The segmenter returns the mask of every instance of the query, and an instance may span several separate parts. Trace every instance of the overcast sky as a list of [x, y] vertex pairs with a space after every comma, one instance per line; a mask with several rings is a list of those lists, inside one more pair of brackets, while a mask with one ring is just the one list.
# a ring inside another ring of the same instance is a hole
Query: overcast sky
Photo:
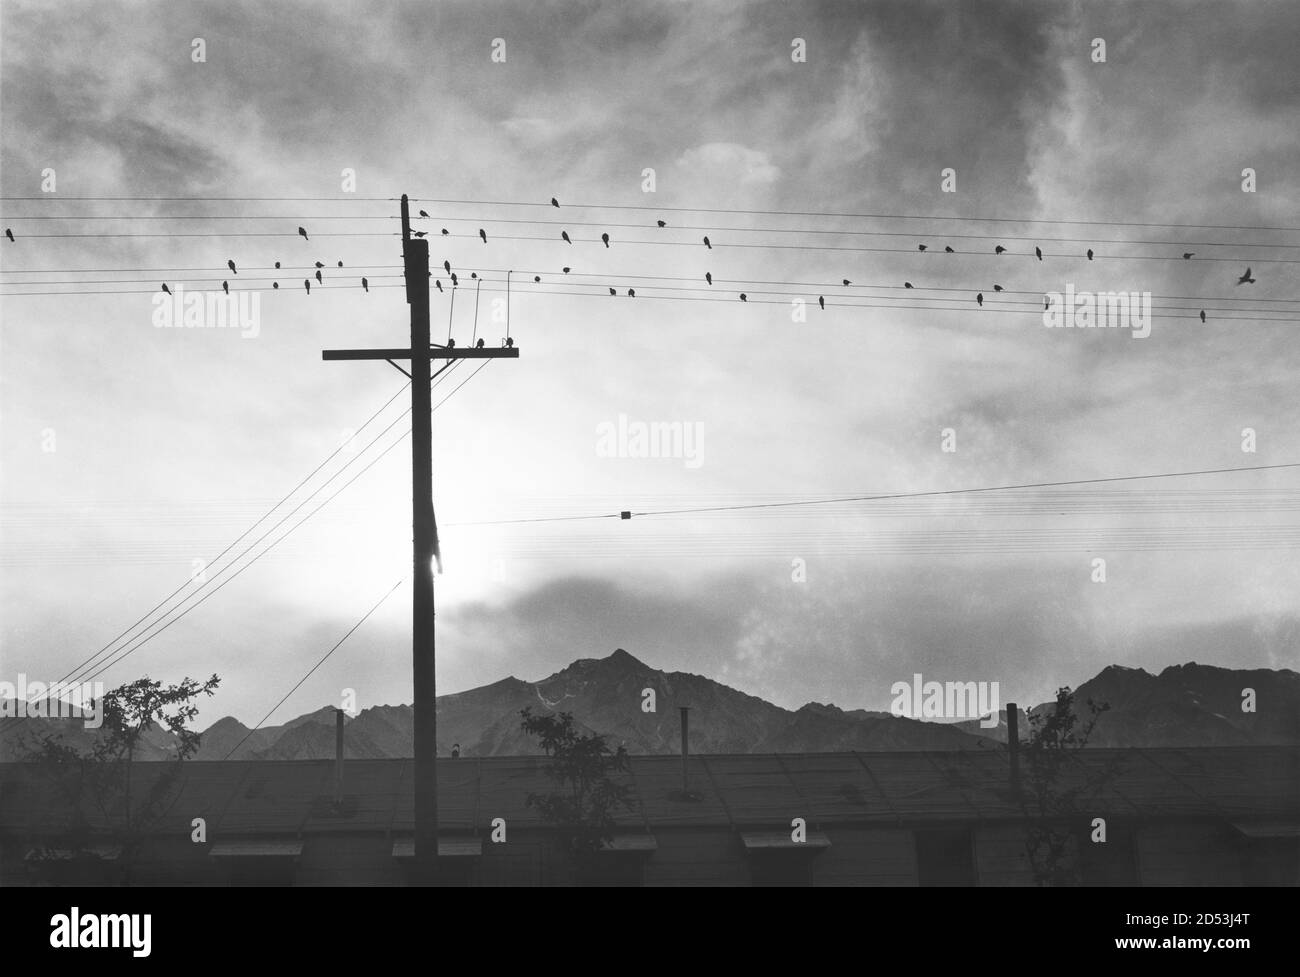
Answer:
[[[501, 340], [490, 310], [505, 269], [513, 269], [509, 325], [522, 357], [491, 363], [434, 413], [435, 493], [446, 571], [438, 580], [438, 689], [455, 692], [513, 675], [530, 680], [621, 646], [655, 667], [701, 673], [791, 708], [813, 699], [850, 708], [888, 709], [892, 682], [912, 677], [1000, 681], [1003, 701], [1037, 702], [1115, 662], [1154, 670], [1192, 660], [1237, 667], [1296, 667], [1300, 487], [1295, 469], [1063, 489], [702, 515], [502, 525], [502, 520], [937, 490], [1297, 462], [1296, 325], [1248, 320], [1244, 298], [1294, 301], [1297, 234], [1133, 224], [1300, 225], [1298, 9], [1294, 3], [899, 3], [21, 4], [0, 5], [3, 195], [5, 220], [2, 354], [3, 470], [0, 487], [3, 677], [58, 678], [162, 600], [308, 474], [405, 382], [387, 363], [322, 363], [321, 349], [408, 343], [401, 288], [395, 202], [403, 191], [429, 212], [433, 265], [450, 260], [461, 282], [452, 319], [448, 293], [432, 293], [433, 336]], [[102, 677], [108, 682], [220, 674], [223, 688], [201, 717], [255, 721], [409, 569], [409, 442], [403, 442], [265, 558]], [[279, 722], [356, 690], [360, 706], [410, 701], [409, 583], [398, 590], [271, 719]], [[1045, 329], [1039, 316], [993, 300], [995, 282], [1034, 305], [1047, 290], [1129, 290], [1157, 295], [1152, 331]], [[153, 327], [157, 285], [220, 288], [261, 290], [259, 333]], [[622, 416], [702, 430], [698, 459], [601, 457], [597, 428]], [[1111, 226], [835, 218], [822, 213], [1134, 222]], [[380, 449], [402, 432], [403, 394], [357, 442], [397, 420]], [[933, 297], [956, 297], [957, 312], [903, 293], [904, 280]], [[434, 391], [436, 404], [475, 368], [464, 364]], [[73, 196], [270, 199], [75, 201]], [[471, 270], [487, 279], [475, 324]], [[327, 267], [309, 296], [301, 285], [318, 260]], [[791, 297], [807, 299], [807, 322], [793, 321]], [[57, 193], [41, 195], [44, 169], [56, 171]], [[1107, 560], [1107, 582], [1092, 582], [1094, 557]], [[1242, 452], [1244, 427], [1257, 431], [1257, 451]], [[38, 234], [195, 235], [41, 238]], [[1233, 284], [1250, 263], [1256, 284]], [[940, 192], [950, 166], [958, 192]]]

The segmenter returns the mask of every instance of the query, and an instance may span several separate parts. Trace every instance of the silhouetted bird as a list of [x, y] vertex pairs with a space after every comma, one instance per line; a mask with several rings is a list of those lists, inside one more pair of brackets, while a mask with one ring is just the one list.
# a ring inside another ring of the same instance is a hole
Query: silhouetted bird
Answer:
[[473, 279], [477, 279], [477, 273], [475, 272], [471, 272], [471, 278]]
[[842, 283], [844, 286], [848, 286], [851, 284], [850, 280], [846, 279], [842, 279]]
[[449, 230], [445, 228], [442, 228], [441, 231], [442, 236], [448, 236], [449, 234]]
[[227, 263], [232, 273], [237, 274], [237, 270], [235, 264], [232, 259], [228, 259]]
[[480, 237], [485, 245], [487, 242], [486, 233], [484, 229], [480, 229], [479, 233]]
[[568, 274], [571, 269], [567, 266], [562, 269], [563, 273]]
[[10, 228], [6, 228], [5, 234], [9, 241], [13, 242], [15, 239], [12, 231]]
[[1196, 254], [1193, 252], [1185, 252], [1182, 256], [1184, 260], [1188, 260]]
[[318, 269], [315, 273], [316, 280], [323, 285], [322, 271]]
[[421, 218], [428, 218], [429, 214], [425, 210], [421, 209], [418, 213]]
[[995, 254], [1002, 254], [1007, 250], [1003, 246], [999, 245], [995, 247]]
[[1094, 254], [1093, 249], [1088, 249], [1086, 253], [1087, 258], [1089, 261], [1093, 260]]
[[309, 296], [310, 293], [310, 280], [304, 280], [304, 284], [306, 291]]
[[978, 293], [976, 297], [977, 304], [982, 307], [983, 301], [983, 297], [982, 293]]
[[1042, 253], [1040, 248], [1036, 246], [1035, 249], [1035, 254], [1038, 260], [1042, 262]]
[[440, 280], [435, 280], [436, 286], [440, 293], [444, 291]]
[[946, 253], [954, 253], [954, 249], [950, 246], [945, 246], [945, 249], [944, 249]]
[[444, 260], [444, 268], [447, 274], [451, 274], [451, 268], [449, 260]]
[[273, 289], [278, 289], [279, 285], [278, 286], [278, 282], [273, 282]]
[[1241, 277], [1237, 281], [1237, 285], [1254, 283], [1257, 281], [1251, 275], [1251, 269], [1249, 266]]
[[537, 283], [541, 282], [540, 276], [535, 276], [534, 278], [534, 282]]
[[421, 238], [425, 237], [427, 232], [421, 231], [412, 232], [414, 237]]
[[703, 241], [707, 248], [711, 250], [711, 244], [709, 240], [708, 236], [704, 236]]
[[661, 228], [665, 227], [666, 226], [666, 222], [662, 220], [657, 220], [657, 226]]
[[914, 287], [912, 283], [910, 282], [906, 282], [905, 280], [904, 284], [904, 288], [907, 289], [913, 289]]
[[456, 343], [454, 338], [449, 338], [447, 344], [447, 348], [452, 349], [450, 348], [455, 348]]
[[824, 310], [825, 307], [824, 296], [819, 296], [818, 300], [820, 308]]
[[562, 231], [561, 236], [563, 240], [567, 243], [572, 244], [571, 239], [566, 231]]
[[480, 348], [478, 349], [484, 348], [485, 344], [485, 339], [479, 338], [475, 344], [475, 348]]
[[361, 282], [364, 291], [368, 293], [368, 281], [366, 277], [361, 277]]
[[281, 265], [280, 261], [276, 261], [275, 263], [275, 267], [276, 269], [280, 269]]
[[451, 281], [454, 287], [458, 286], [458, 278], [456, 273], [452, 272], [450, 276]]
[[627, 295], [628, 293], [628, 297], [635, 297], [635, 293], [634, 289], [629, 289]]
[[996, 292], [999, 292], [1003, 291], [1003, 287], [999, 284], [995, 284], [993, 287]]
[[612, 297], [617, 295], [616, 289], [612, 287], [608, 288], [609, 293]]
[[1202, 323], [1206, 322], [1206, 314], [1204, 310], [1200, 310], [1200, 320]]
[[310, 240], [304, 227], [300, 226], [298, 229], [298, 233], [302, 236], [307, 240]]
[[602, 233], [601, 237], [604, 244], [606, 248], [609, 248], [609, 237], [608, 233]]
[[712, 279], [711, 272], [706, 272], [705, 276], [707, 284], [712, 285]]
[[923, 252], [927, 251], [927, 245], [921, 243], [918, 247], [918, 251]]
[[505, 346], [508, 348], [512, 348], [514, 344], [513, 343], [513, 338], [509, 336], [505, 338]]
[[323, 263], [319, 261], [314, 262], [316, 269], [320, 269], [324, 267]]
[[342, 268], [344, 263], [340, 260], [338, 260], [337, 263], [337, 267]]
[[163, 283], [161, 286], [162, 291], [168, 294], [172, 294], [167, 284]]
[[228, 281], [223, 281], [223, 290], [227, 295], [229, 292]]
[[747, 302], [747, 295], [744, 293], [740, 293], [739, 297], [741, 302]]
[[558, 208], [559, 206], [558, 200], [556, 198], [552, 197], [551, 199], [551, 203], [553, 206]]

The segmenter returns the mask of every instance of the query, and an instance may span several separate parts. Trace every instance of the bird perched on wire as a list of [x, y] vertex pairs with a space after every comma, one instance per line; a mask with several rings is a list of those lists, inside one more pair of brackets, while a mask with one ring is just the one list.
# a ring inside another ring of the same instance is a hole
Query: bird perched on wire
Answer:
[[318, 269], [315, 273], [316, 280], [323, 285], [322, 271]]
[[634, 298], [636, 293], [634, 289], [629, 288], [627, 293], [628, 297], [632, 297]]
[[1087, 249], [1086, 254], [1087, 260], [1092, 261], [1094, 257], [1094, 253], [1092, 249]]
[[308, 234], [303, 226], [299, 226], [298, 231], [299, 235], [305, 238], [305, 240], [309, 240]]
[[447, 274], [451, 274], [451, 268], [449, 260], [444, 260], [444, 268]]
[[996, 283], [993, 287], [996, 292], [1000, 292], [1004, 290], [1002, 286]]
[[454, 287], [458, 286], [458, 278], [456, 273], [452, 272], [450, 276], [451, 281]]
[[424, 218], [428, 218], [429, 214], [425, 210], [421, 209], [418, 213], [419, 213], [419, 217]]
[[1255, 278], [1251, 277], [1251, 269], [1249, 266], [1244, 273], [1239, 278], [1236, 284], [1238, 285], [1245, 284], [1251, 284], [1256, 282]]
[[539, 275], [534, 277], [534, 282], [539, 284], [541, 280]]
[[1006, 251], [1005, 247], [999, 245], [994, 248], [995, 253], [1000, 255]]
[[163, 283], [161, 286], [162, 291], [167, 294], [172, 294], [171, 291], [166, 283]]
[[1200, 310], [1200, 321], [1205, 324], [1206, 321], [1206, 314], [1204, 310]]
[[337, 263], [337, 267], [342, 268], [344, 263], [340, 260], [338, 260]]
[[237, 274], [237, 270], [235, 264], [232, 259], [228, 259], [227, 263], [232, 273]]
[[739, 296], [740, 301], [747, 302], [747, 295], [744, 293], [740, 293]]
[[487, 244], [487, 238], [486, 233], [484, 229], [480, 228], [479, 233], [480, 238], [482, 239], [483, 243]]
[[606, 248], [609, 248], [609, 237], [608, 233], [602, 233], [601, 238], [603, 243]]
[[1185, 252], [1182, 256], [1184, 260], [1188, 260], [1196, 254], [1193, 252]]
[[982, 307], [983, 302], [983, 298], [984, 298], [982, 293], [978, 293], [976, 297], [977, 304]]
[[1042, 253], [1040, 248], [1036, 246], [1035, 251], [1036, 258], [1041, 262], [1043, 259]]
[[913, 289], [914, 287], [912, 283], [908, 281], [904, 281], [904, 289]]
[[843, 286], [849, 286], [851, 283], [851, 281], [847, 279], [842, 279], [842, 282]]
[[440, 293], [444, 291], [440, 280], [435, 280], [436, 287]]
[[449, 230], [445, 228], [441, 228], [441, 235], [444, 236], [448, 236], [449, 234]]
[[555, 197], [551, 197], [551, 205], [557, 208], [560, 206], [557, 199]]
[[951, 246], [945, 246], [945, 249], [944, 249], [946, 253], [955, 253], [954, 250]]
[[657, 225], [660, 229], [666, 227], [666, 222], [662, 220], [657, 220]]
[[317, 269], [320, 269], [324, 267], [323, 263], [317, 260], [314, 264]]
[[12, 231], [10, 228], [6, 228], [5, 234], [9, 241], [13, 242], [15, 239]]
[[569, 244], [572, 244], [571, 238], [566, 231], [562, 230], [561, 234], [562, 240]]
[[918, 244], [918, 251], [923, 252], [927, 250], [927, 244]]
[[305, 278], [304, 284], [306, 291], [309, 296], [310, 293], [310, 280]]
[[712, 279], [711, 272], [706, 272], [705, 276], [707, 284], [712, 285]]
[[566, 266], [562, 268], [563, 273], [567, 274], [570, 272], [571, 268], [567, 266]]
[[229, 287], [227, 281], [223, 281], [222, 286], [223, 284], [223, 290], [227, 295], [229, 292]]
[[280, 261], [277, 260], [274, 265], [275, 269], [280, 269], [281, 265]]
[[273, 282], [273, 289], [277, 289], [277, 291], [279, 287], [278, 282]]
[[412, 232], [413, 236], [417, 238], [421, 238], [425, 237], [427, 232], [421, 231]]
[[710, 251], [712, 247], [708, 236], [703, 236], [703, 242]]
[[368, 281], [366, 277], [362, 277], [361, 282], [364, 291], [368, 293]]
[[824, 296], [819, 296], [818, 300], [820, 308], [824, 310], [825, 306]]
[[609, 287], [608, 291], [611, 296], [616, 296], [617, 292], [615, 288], [611, 287]]

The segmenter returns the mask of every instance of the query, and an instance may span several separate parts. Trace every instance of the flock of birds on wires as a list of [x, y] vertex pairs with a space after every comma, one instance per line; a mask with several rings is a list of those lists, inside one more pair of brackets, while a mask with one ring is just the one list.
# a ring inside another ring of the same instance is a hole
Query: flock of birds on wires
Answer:
[[[816, 296], [816, 302], [819, 309], [826, 310], [828, 306], [837, 304], [850, 307], [921, 308], [937, 311], [960, 310], [962, 300], [942, 293], [960, 293], [965, 289], [932, 285], [917, 285], [912, 279], [888, 284], [856, 284], [850, 277], [840, 277], [839, 288], [846, 290], [861, 289], [860, 294], [869, 299], [899, 299], [898, 295], [888, 296], [868, 294], [874, 290], [890, 290], [916, 294], [924, 292], [923, 301], [943, 304], [922, 305], [914, 301], [906, 305], [894, 305], [874, 306], [869, 302], [865, 305], [844, 300], [844, 293], [831, 293], [831, 299], [828, 303], [826, 286], [835, 287], [830, 283], [822, 283], [823, 287]], [[987, 303], [996, 297], [1001, 310], [1027, 312], [1037, 308], [1033, 301], [1011, 299], [1013, 295], [1026, 296], [1036, 294], [1042, 295], [1043, 310], [1050, 310], [1053, 300], [1051, 293], [1037, 290], [1009, 289], [999, 282], [990, 282], [987, 286], [969, 290], [965, 301], [973, 304], [980, 309], [985, 309]], [[1041, 244], [1034, 243], [1032, 251], [1013, 252], [993, 234], [948, 234], [948, 238], [974, 238], [993, 242], [992, 246], [978, 251], [958, 250], [948, 243], [933, 246], [927, 241], [913, 241], [916, 253], [951, 255], [991, 254], [998, 259], [1005, 255], [1031, 257], [1038, 262], [1044, 262], [1045, 256]], [[623, 283], [617, 286], [608, 283], [608, 276], [575, 274], [573, 264], [563, 264], [559, 266], [559, 278], [590, 291], [568, 292], [561, 293], [568, 295], [589, 295], [607, 290], [610, 297], [624, 296], [630, 299], [637, 298], [637, 288]], [[1180, 305], [1166, 306], [1174, 314], [1169, 318], [1193, 318], [1192, 312], [1203, 323], [1208, 321], [1207, 311], [1218, 312], [1252, 313], [1281, 312], [1285, 314], [1283, 318], [1261, 318], [1251, 315], [1247, 321], [1300, 321], [1300, 318], [1290, 318], [1296, 313], [1300, 313], [1300, 309], [1262, 309], [1251, 307], [1237, 309], [1216, 307], [1208, 303], [1203, 307]], [[547, 221], [513, 221], [501, 219], [490, 219], [484, 223], [560, 224], [558, 237], [549, 239], [558, 241], [567, 247], [575, 247], [579, 244], [599, 242], [607, 250], [613, 249], [619, 242], [613, 238], [608, 230], [599, 230], [599, 236], [588, 239], [579, 238], [576, 242], [569, 230], [569, 226], [600, 226], [577, 220], [571, 224]], [[689, 298], [706, 298], [709, 296], [672, 294], [661, 293], [711, 291], [715, 288], [715, 278], [712, 270], [705, 269], [696, 281], [696, 287], [689, 288], [656, 284], [640, 284], [643, 294], [650, 293], [650, 297], [674, 299]], [[341, 271], [344, 267], [343, 259], [336, 259], [331, 267], [317, 258], [314, 262], [314, 269], [311, 265], [305, 266], [310, 274], [301, 281], [305, 295], [310, 295], [314, 284], [319, 288], [325, 286], [327, 281], [327, 271], [332, 273]], [[749, 304], [752, 299], [771, 303], [788, 301], [789, 293], [780, 298], [764, 300], [759, 295], [782, 295], [776, 292], [758, 290], [754, 285], [808, 285], [817, 283], [789, 282], [754, 282], [742, 290], [734, 291], [731, 300]], [[268, 281], [272, 290], [277, 291], [281, 289], [280, 272], [288, 272], [304, 266], [292, 265], [283, 268], [281, 260], [275, 260], [273, 268], [259, 268], [250, 270], [272, 272], [272, 276], [250, 280], [246, 274], [243, 280], [249, 283], [246, 288], [258, 290], [266, 286], [258, 283]], [[430, 278], [440, 293], [451, 292], [454, 300], [455, 291], [461, 287], [464, 269], [457, 270], [448, 258], [441, 264], [450, 288], [444, 287], [444, 280], [430, 272]], [[716, 246], [753, 248], [762, 247], [785, 248], [807, 248], [818, 250], [906, 251], [908, 249], [886, 248], [865, 248], [861, 249], [830, 247], [823, 248], [817, 245], [760, 244], [729, 242], [725, 244], [718, 242]], [[369, 265], [361, 268], [368, 273], [346, 279], [346, 284], [357, 287], [366, 293], [370, 292], [372, 285], [371, 278], [401, 278], [401, 274], [377, 274], [374, 270], [378, 266]], [[1102, 242], [1095, 242], [1093, 247], [1088, 247], [1077, 253], [1064, 251], [1046, 256], [1063, 258], [1084, 259], [1089, 262], [1107, 257], [1097, 250]], [[432, 235], [437, 238], [446, 239], [472, 236], [466, 233], [454, 233], [448, 226], [440, 226], [438, 232], [421, 229], [412, 231], [413, 237], [422, 238]], [[504, 287], [508, 296], [512, 283], [511, 278], [519, 273], [523, 280], [521, 284], [527, 284], [526, 279], [530, 275], [534, 286], [544, 285], [542, 274], [529, 272], [518, 273], [511, 270], [504, 272]], [[889, 237], [911, 236], [907, 233], [894, 231], [853, 231], [834, 229], [814, 229], [812, 233], [833, 234], [877, 234]], [[659, 231], [674, 230], [664, 218], [633, 224], [610, 224], [615, 227], [644, 227], [654, 233]], [[223, 292], [228, 295], [231, 291], [231, 279], [240, 274], [239, 265], [232, 256], [225, 261], [231, 277], [222, 279], [220, 285]], [[1197, 242], [1204, 244], [1245, 247], [1283, 248], [1300, 247], [1300, 245], [1228, 242]], [[1182, 261], [1191, 261], [1198, 258], [1198, 251], [1182, 251], [1160, 256], [1138, 256], [1118, 254], [1109, 256], [1121, 258], [1148, 257], [1164, 257], [1176, 260], [1180, 256]], [[1243, 272], [1236, 276], [1235, 287], [1254, 285], [1257, 281], [1252, 266], [1247, 266]], [[635, 279], [639, 282], [682, 282], [690, 279], [640, 275], [630, 275], [625, 277]], [[704, 233], [695, 245], [707, 253], [714, 251], [715, 243], [709, 233]], [[36, 281], [32, 282], [5, 282], [9, 286], [34, 286], [46, 284], [78, 285], [84, 283], [75, 281], [61, 283]], [[155, 236], [143, 235], [52, 234], [48, 235], [31, 235], [35, 237]], [[311, 239], [307, 226], [299, 223], [296, 235], [305, 243], [309, 243]], [[481, 288], [486, 278], [477, 271], [469, 271], [469, 279], [475, 282], [476, 290]], [[491, 239], [485, 227], [478, 227], [476, 236], [483, 245], [488, 245]], [[14, 235], [12, 227], [6, 227], [5, 234], [10, 244], [17, 244], [24, 235]], [[724, 235], [734, 232], [749, 233], [759, 229], [738, 227], [720, 229]], [[436, 219], [427, 210], [419, 209], [416, 221], [431, 221]], [[726, 280], [719, 278], [716, 283], [719, 292], [726, 284], [746, 284], [732, 280]], [[1173, 244], [1176, 242], [1136, 242], [1116, 241], [1108, 243], [1127, 244]], [[535, 237], [521, 238], [502, 235], [505, 240], [522, 240], [535, 241], [548, 239]], [[1300, 300], [1256, 299], [1245, 300], [1256, 303], [1265, 301], [1289, 303]], [[597, 286], [579, 280], [588, 278], [605, 278], [604, 282]], [[1038, 221], [1038, 223], [1091, 223], [1104, 224], [1109, 222]], [[1214, 227], [1219, 225], [1134, 225], [1139, 226], [1155, 226]], [[161, 292], [172, 295], [172, 288], [165, 282], [160, 285]], [[558, 210], [561, 206], [557, 198], [551, 197], [549, 206]], [[20, 218], [15, 220], [31, 219], [70, 220], [75, 218], [50, 217], [44, 218]], [[51, 294], [39, 292], [20, 292], [6, 291], [11, 295], [36, 294]], [[1162, 296], [1162, 298], [1185, 299], [1195, 299], [1195, 296]], [[959, 219], [980, 220], [977, 218], [930, 218], [935, 221]], [[792, 233], [786, 228], [768, 228], [768, 230], [784, 233]], [[283, 236], [287, 231], [268, 235], [263, 232], [254, 236]], [[444, 218], [454, 227], [461, 218]], [[666, 243], [689, 245], [689, 241], [674, 240]], [[1298, 260], [1294, 259], [1259, 259], [1270, 262]], [[1290, 228], [1258, 228], [1255, 230], [1293, 230]], [[655, 241], [630, 241], [631, 244], [660, 243]], [[106, 284], [131, 284], [131, 281], [110, 281]], [[1053, 241], [1080, 241], [1072, 238], [1054, 238]], [[156, 219], [191, 219], [187, 218], [154, 218], [142, 217], [143, 220]], [[478, 338], [475, 345], [482, 347], [485, 341]], [[712, 237], [718, 237], [719, 229], [711, 230]], [[1033, 239], [1013, 237], [1009, 239], [1028, 241]], [[1210, 260], [1222, 261], [1231, 259], [1215, 257]], [[705, 285], [704, 290], [697, 287], [700, 280]], [[716, 296], [713, 300], [726, 300], [725, 296]], [[454, 346], [454, 340], [449, 336], [448, 343]], [[650, 210], [650, 208], [623, 208], [627, 209]], [[377, 287], [382, 287], [377, 279], [373, 284]], [[759, 214], [764, 212], [752, 211], [743, 213]], [[768, 212], [785, 215], [791, 212]], [[1013, 306], [1025, 306], [1030, 307], [1017, 309]], [[190, 269], [203, 272], [209, 269]], [[400, 287], [399, 283], [386, 287]], [[812, 295], [808, 294], [806, 298], [811, 301]], [[180, 236], [207, 236], [201, 235], [179, 235]], [[533, 204], [530, 206], [546, 206], [541, 204]], [[202, 216], [193, 220], [205, 220]], [[992, 293], [987, 299], [985, 293]], [[896, 215], [903, 218], [908, 215]], [[1112, 222], [1119, 225], [1124, 222]], [[110, 269], [92, 269], [106, 271]], [[1232, 298], [1225, 301], [1237, 301]]]

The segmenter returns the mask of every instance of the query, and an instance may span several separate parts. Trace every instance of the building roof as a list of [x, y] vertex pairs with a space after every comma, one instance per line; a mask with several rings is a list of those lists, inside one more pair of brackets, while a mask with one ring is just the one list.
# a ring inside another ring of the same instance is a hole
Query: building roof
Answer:
[[[1009, 768], [1005, 751], [991, 751], [691, 756], [689, 762], [689, 793], [684, 795], [680, 756], [632, 756], [623, 779], [632, 789], [633, 809], [617, 818], [622, 829], [643, 832], [672, 827], [715, 826], [743, 831], [786, 826], [793, 817], [804, 817], [809, 828], [838, 823], [923, 826], [927, 823], [1016, 820], [1022, 813], [1008, 790]], [[210, 836], [297, 836], [320, 832], [378, 832], [402, 835], [414, 831], [412, 759], [348, 760], [344, 766], [343, 805], [334, 806], [334, 761], [186, 761], [176, 796], [156, 830], [189, 833], [192, 818], [204, 817]], [[1234, 823], [1288, 823], [1300, 818], [1300, 751], [1286, 747], [1227, 747], [1223, 748], [1087, 749], [1066, 782], [1077, 782], [1110, 763], [1116, 774], [1087, 811], [1118, 818], [1162, 819], [1215, 817]], [[494, 818], [504, 818], [513, 827], [542, 824], [537, 811], [527, 806], [527, 794], [553, 791], [545, 757], [464, 757], [438, 760], [439, 826], [449, 832], [486, 829]], [[0, 764], [0, 832], [45, 833], [72, 823], [67, 805], [42, 771], [28, 764]], [[133, 770], [133, 790], [144, 792], [165, 770], [166, 764], [141, 762]], [[92, 828], [105, 819], [93, 802], [85, 806]]]

